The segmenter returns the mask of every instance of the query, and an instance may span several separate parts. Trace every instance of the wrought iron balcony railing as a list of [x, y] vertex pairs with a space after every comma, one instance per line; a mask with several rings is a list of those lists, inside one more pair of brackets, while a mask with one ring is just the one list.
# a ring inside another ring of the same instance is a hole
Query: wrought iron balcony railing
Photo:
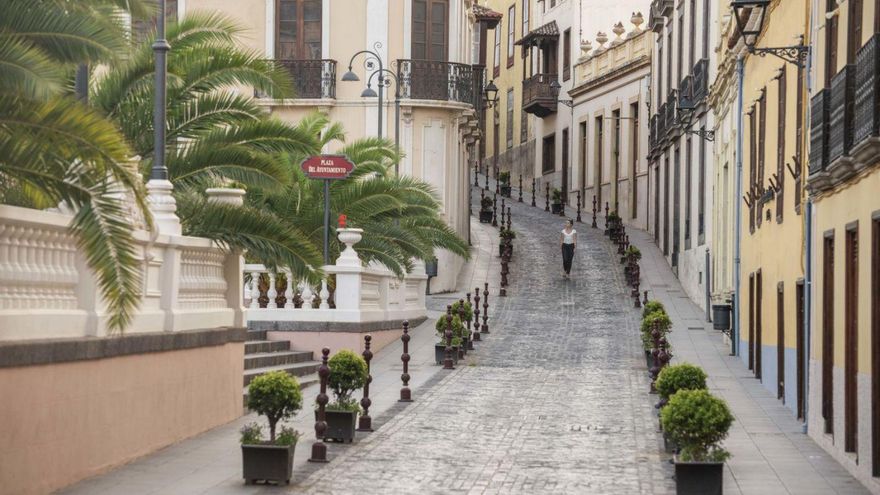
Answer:
[[328, 59], [302, 60], [285, 59], [274, 61], [290, 73], [294, 84], [295, 98], [309, 99], [330, 98], [336, 98], [336, 61]]
[[854, 133], [853, 146], [857, 146], [869, 138], [880, 136], [880, 34], [875, 34], [858, 52], [857, 57], [854, 122]]
[[529, 78], [523, 80], [523, 110], [542, 118], [547, 116], [557, 111], [557, 95], [551, 86], [552, 82], [558, 79], [558, 74], [546, 73], [548, 74], [536, 74]]
[[822, 172], [827, 168], [828, 156], [828, 101], [830, 89], [823, 89], [811, 98], [811, 106], [809, 172], [811, 176], [815, 175]]
[[853, 141], [856, 65], [846, 65], [832, 78], [831, 85], [828, 136], [828, 162], [829, 166], [842, 156], [849, 154]]
[[698, 61], [693, 68], [693, 98], [695, 102], [699, 102], [705, 98], [708, 94], [708, 86], [709, 60], [704, 58]]
[[482, 66], [457, 63], [407, 59], [400, 59], [398, 63], [398, 70], [397, 75], [400, 86], [401, 98], [460, 102], [476, 106], [480, 94], [484, 71]]

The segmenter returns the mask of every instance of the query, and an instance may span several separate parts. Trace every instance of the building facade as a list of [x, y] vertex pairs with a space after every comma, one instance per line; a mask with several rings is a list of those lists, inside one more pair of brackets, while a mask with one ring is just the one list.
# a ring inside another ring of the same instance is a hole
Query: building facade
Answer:
[[579, 191], [585, 218], [595, 197], [597, 210], [603, 211], [606, 202], [617, 207], [617, 211], [625, 223], [647, 230], [649, 214], [647, 149], [648, 143], [648, 128], [645, 118], [648, 106], [652, 36], [640, 27], [644, 20], [640, 12], [631, 17], [632, 29], [627, 33], [621, 21], [612, 30], [616, 37], [606, 46], [608, 37], [601, 31], [597, 37], [595, 50], [589, 42], [582, 43], [583, 54], [574, 67], [575, 77], [574, 88], [569, 91], [573, 101], [572, 126], [574, 130], [572, 184], [574, 199], [569, 198], [569, 204], [576, 204]]
[[[427, 0], [368, 0], [361, 2], [333, 2], [325, 0], [178, 0], [178, 12], [209, 11], [223, 13], [247, 29], [247, 47], [282, 64], [291, 72], [296, 88], [295, 98], [280, 100], [258, 98], [272, 113], [285, 120], [296, 121], [314, 111], [322, 112], [343, 125], [350, 139], [377, 135], [379, 130], [377, 99], [360, 96], [369, 83], [377, 90], [378, 78], [365, 65], [367, 54], [351, 57], [365, 48], [378, 54], [396, 79], [385, 90], [381, 133], [383, 137], [398, 140], [404, 158], [400, 164], [400, 173], [417, 177], [431, 184], [440, 198], [444, 220], [461, 236], [467, 239], [469, 232], [469, 183], [480, 135], [480, 123], [476, 110], [484, 82], [484, 70], [476, 56], [475, 46], [479, 45], [480, 23], [473, 12], [473, 1]], [[442, 250], [437, 253], [439, 270], [431, 285], [433, 292], [454, 289], [463, 260]], [[338, 81], [349, 65], [361, 80], [357, 82]], [[400, 97], [400, 120], [395, 122], [395, 95]]]
[[717, 36], [716, 24], [710, 21], [713, 4], [710, 0], [654, 0], [651, 5], [650, 28], [655, 35], [652, 55], [651, 104], [649, 160], [651, 165], [649, 195], [653, 199], [651, 225], [655, 239], [690, 298], [700, 306], [708, 310], [709, 288], [708, 280], [711, 252], [709, 248], [712, 232], [712, 218], [707, 209], [712, 205], [711, 142], [707, 132], [715, 127], [713, 113], [707, 102], [709, 82], [715, 78], [716, 58], [712, 40]]
[[[802, 173], [806, 152], [806, 67], [774, 56], [762, 56], [740, 52], [743, 59], [741, 135], [742, 143], [741, 197], [734, 199], [741, 210], [740, 238], [739, 341], [740, 356], [757, 379], [798, 417], [803, 419], [806, 379], [804, 327], [805, 307], [806, 230], [803, 206], [804, 183]], [[797, 2], [772, 2], [764, 15], [763, 31], [754, 42], [757, 47], [775, 47], [791, 45], [808, 37], [809, 12]], [[741, 49], [744, 42], [735, 29], [729, 41], [735, 50]]]
[[880, 361], [880, 193], [880, 33], [880, 6], [874, 1], [846, 0], [841, 2], [813, 1], [813, 7], [819, 14], [813, 32], [809, 174], [807, 182], [812, 209], [812, 320], [809, 433], [813, 438], [875, 493], [880, 493]]

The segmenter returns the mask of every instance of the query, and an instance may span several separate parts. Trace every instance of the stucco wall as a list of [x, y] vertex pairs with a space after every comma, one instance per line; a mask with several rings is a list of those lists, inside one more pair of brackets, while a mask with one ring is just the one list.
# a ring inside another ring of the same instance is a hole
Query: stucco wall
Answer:
[[0, 369], [0, 462], [0, 494], [21, 495], [50, 492], [236, 418], [242, 413], [243, 344], [239, 342], [184, 350], [139, 354], [102, 359]]

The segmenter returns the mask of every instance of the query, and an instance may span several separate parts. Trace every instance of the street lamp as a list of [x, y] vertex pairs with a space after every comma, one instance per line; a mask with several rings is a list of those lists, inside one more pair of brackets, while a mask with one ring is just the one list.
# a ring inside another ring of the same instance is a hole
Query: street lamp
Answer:
[[[384, 72], [384, 64], [378, 52], [382, 46], [381, 42], [376, 42], [373, 46], [375, 51], [371, 50], [362, 50], [355, 53], [351, 58], [348, 67], [348, 71], [342, 76], [341, 81], [348, 82], [356, 82], [361, 80], [352, 70], [353, 63], [356, 57], [362, 54], [366, 54], [366, 59], [364, 65], [367, 70], [374, 70], [374, 64], [378, 64], [378, 72]], [[378, 96], [378, 121], [377, 136], [382, 139], [383, 97], [383, 84], [378, 84], [378, 93], [373, 92], [369, 85], [367, 89], [363, 92], [361, 96], [366, 97]]]
[[[773, 55], [800, 68], [804, 68], [809, 51], [809, 46], [805, 46], [801, 41], [798, 45], [779, 47], [756, 48], [755, 45], [762, 30], [766, 13], [771, 0], [732, 0], [731, 5], [737, 29], [749, 53], [756, 54], [764, 58], [767, 54]], [[754, 22], [749, 21], [754, 17]]]
[[[367, 86], [361, 94], [361, 97], [376, 97], [377, 93], [372, 88], [372, 83], [373, 77], [378, 75], [377, 85], [380, 89], [388, 87], [393, 80], [395, 87], [395, 148], [399, 154], [399, 137], [400, 131], [399, 127], [400, 121], [400, 87], [398, 79], [394, 72], [388, 69], [382, 68], [372, 72], [368, 78]], [[399, 175], [399, 162], [395, 160], [395, 175]], [[383, 110], [380, 108], [380, 112]]]
[[682, 94], [679, 98], [677, 104], [677, 110], [678, 126], [682, 129], [684, 133], [695, 135], [707, 141], [714, 142], [714, 130], [699, 129], [695, 131], [691, 129], [693, 119], [696, 114], [696, 108], [697, 102], [694, 101], [692, 94]]
[[486, 108], [491, 108], [498, 102], [497, 98], [498, 88], [494, 84], [494, 80], [490, 80], [490, 81], [486, 86], [483, 91], [484, 100], [486, 103]]
[[[557, 100], [557, 102], [567, 106], [570, 110], [570, 121], [568, 143], [568, 153], [569, 159], [573, 154], [572, 146], [573, 144], [574, 123], [573, 114], [573, 107], [574, 103], [573, 99], [559, 99], [558, 96], [562, 87], [555, 78], [550, 84], [550, 87], [553, 95]], [[566, 170], [563, 187], [563, 197], [566, 198], [565, 202], [567, 205], [568, 191], [568, 170]]]

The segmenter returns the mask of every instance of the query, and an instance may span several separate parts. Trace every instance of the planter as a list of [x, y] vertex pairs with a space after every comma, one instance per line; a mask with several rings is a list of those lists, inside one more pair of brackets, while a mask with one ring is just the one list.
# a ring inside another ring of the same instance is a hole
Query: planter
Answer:
[[[503, 256], [504, 250], [504, 244], [499, 244], [499, 257]], [[512, 257], [513, 251], [513, 246], [511, 243], [510, 248], [510, 253]]]
[[646, 363], [647, 368], [650, 370], [654, 363], [652, 354], [650, 350], [644, 350], [645, 357]]
[[282, 446], [271, 444], [257, 444], [255, 445], [241, 445], [243, 464], [243, 476], [245, 483], [249, 485], [259, 481], [271, 481], [289, 484], [292, 473], [292, 465], [296, 443], [289, 446]]
[[[438, 365], [442, 365], [445, 358], [445, 344], [435, 344], [435, 360]], [[458, 347], [454, 345], [453, 349], [452, 356], [454, 364], [458, 364]]]
[[559, 215], [563, 213], [563, 203], [551, 203], [551, 213]]
[[[333, 411], [325, 410], [325, 419], [327, 427], [324, 436], [325, 441], [331, 440], [343, 443], [352, 443], [354, 438], [358, 413], [353, 411]], [[314, 411], [317, 421], [318, 412]]]
[[722, 495], [723, 485], [723, 463], [719, 462], [680, 462], [676, 456], [675, 461], [675, 468], [676, 490], [677, 495]]
[[501, 185], [499, 188], [502, 196], [507, 198], [511, 198], [511, 194], [512, 188], [510, 185]]
[[667, 438], [667, 434], [663, 433], [664, 449], [665, 452], [671, 454], [676, 454], [678, 450], [678, 446], [672, 441]]
[[490, 210], [480, 210], [479, 215], [479, 221], [482, 223], [491, 223], [493, 215], [493, 212]]

